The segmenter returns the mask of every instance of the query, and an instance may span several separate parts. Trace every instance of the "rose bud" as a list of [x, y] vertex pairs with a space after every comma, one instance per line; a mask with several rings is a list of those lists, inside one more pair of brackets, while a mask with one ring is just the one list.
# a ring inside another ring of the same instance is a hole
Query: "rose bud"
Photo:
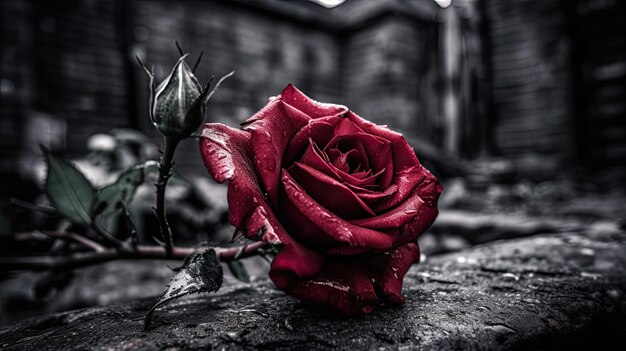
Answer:
[[401, 304], [404, 300], [401, 290], [405, 274], [420, 257], [416, 239], [432, 224], [438, 214], [437, 201], [442, 189], [435, 177], [421, 165], [414, 151], [401, 134], [363, 119], [344, 106], [316, 102], [289, 84], [282, 92], [243, 124], [243, 131], [220, 124], [205, 124], [200, 140], [200, 150], [209, 173], [219, 182], [228, 181], [229, 221], [250, 239], [279, 244], [280, 250], [272, 262], [269, 276], [278, 288], [302, 300], [330, 307], [344, 314], [369, 313], [381, 305]]
[[206, 104], [223, 80], [231, 76], [234, 72], [228, 74], [220, 79], [213, 90], [208, 91], [213, 77], [209, 81], [205, 87], [201, 85], [185, 61], [188, 54], [184, 54], [177, 62], [168, 76], [155, 88], [153, 71], [148, 70], [138, 58], [137, 59], [150, 78], [150, 102], [149, 111], [151, 121], [162, 135], [174, 139], [183, 139], [192, 135], [203, 122]]

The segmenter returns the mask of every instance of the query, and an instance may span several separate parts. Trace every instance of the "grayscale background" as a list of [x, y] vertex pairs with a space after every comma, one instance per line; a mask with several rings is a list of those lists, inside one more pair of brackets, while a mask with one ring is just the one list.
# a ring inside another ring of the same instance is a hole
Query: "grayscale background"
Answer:
[[[4, 0], [0, 2], [0, 199], [5, 210], [11, 198], [36, 203], [46, 203], [41, 187], [45, 169], [38, 144], [76, 162], [94, 184], [101, 186], [138, 159], [158, 157], [156, 146], [119, 141], [119, 128], [137, 128], [156, 143], [160, 141], [147, 116], [147, 79], [135, 60], [135, 55], [154, 67], [158, 78], [164, 78], [179, 56], [173, 42], [177, 39], [192, 61], [204, 50], [197, 75], [201, 83], [235, 69], [236, 75], [225, 82], [209, 103], [206, 120], [236, 127], [290, 83], [318, 101], [344, 104], [363, 117], [403, 133], [425, 165], [441, 179], [446, 190], [440, 201], [441, 219], [419, 240], [426, 256], [458, 250], [487, 241], [536, 234], [532, 231], [516, 231], [517, 223], [549, 219], [553, 229], [560, 225], [606, 223], [623, 229], [626, 210], [626, 34], [625, 0], [348, 0], [338, 4], [328, 0], [145, 1], [141, 0]], [[117, 262], [79, 272], [71, 285], [62, 284], [42, 300], [30, 291], [38, 275], [12, 275], [0, 282], [0, 323], [6, 324], [37, 314], [156, 295], [172, 272], [144, 262], [130, 268]], [[199, 155], [196, 140], [185, 141], [177, 153], [176, 166], [186, 178], [205, 190], [199, 193], [207, 207], [174, 207], [172, 214], [189, 221], [212, 224], [198, 238], [211, 241], [215, 232], [233, 233], [224, 220], [225, 190], [210, 181]]]

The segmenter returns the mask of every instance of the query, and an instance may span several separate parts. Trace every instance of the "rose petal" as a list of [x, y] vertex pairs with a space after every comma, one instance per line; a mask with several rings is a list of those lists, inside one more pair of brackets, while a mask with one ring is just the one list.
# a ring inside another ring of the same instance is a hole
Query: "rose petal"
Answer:
[[377, 285], [382, 291], [387, 301], [396, 304], [401, 304], [405, 301], [401, 293], [404, 277], [412, 264], [419, 262], [420, 254], [419, 246], [415, 243], [409, 243], [399, 247], [394, 250], [383, 255], [387, 257], [373, 259], [371, 265], [376, 267], [380, 267], [377, 278]]
[[340, 218], [323, 207], [308, 194], [298, 185], [287, 171], [283, 171], [282, 178], [285, 193], [281, 198], [280, 212], [281, 219], [289, 229], [293, 229], [292, 233], [297, 236], [298, 240], [304, 241], [321, 246], [342, 245], [346, 243], [351, 246], [357, 246], [375, 249], [387, 249], [392, 246], [394, 239], [392, 235], [371, 229], [356, 226]]
[[428, 202], [421, 197], [425, 194], [434, 194], [438, 195], [440, 191], [437, 181], [429, 184], [415, 189], [413, 193], [400, 205], [378, 216], [363, 219], [351, 220], [350, 222], [358, 226], [381, 230], [391, 229], [397, 233], [397, 236], [394, 245], [398, 245], [416, 240], [434, 221], [439, 213], [436, 204], [436, 197], [433, 203], [429, 198]]
[[346, 117], [366, 132], [383, 138], [391, 142], [393, 153], [393, 162], [395, 169], [395, 175], [390, 182], [398, 186], [398, 192], [380, 204], [374, 210], [378, 212], [384, 211], [396, 206], [412, 193], [415, 187], [430, 175], [432, 177], [428, 171], [421, 166], [414, 151], [401, 134], [390, 130], [383, 126], [376, 125], [364, 119], [352, 112], [349, 112]]
[[317, 147], [317, 143], [309, 139], [309, 145], [299, 161], [299, 162], [314, 168], [323, 173], [338, 180], [345, 182], [347, 186], [352, 185], [356, 186], [357, 188], [372, 185], [376, 186], [376, 179], [384, 170], [379, 171], [377, 174], [371, 174], [371, 171], [366, 172], [362, 172], [365, 176], [361, 178], [357, 178], [354, 173], [350, 174], [341, 171], [332, 165], [330, 161], [322, 151]]
[[417, 193], [415, 191], [402, 205], [377, 216], [360, 219], [349, 220], [352, 223], [359, 226], [375, 229], [381, 229], [398, 228], [414, 219], [422, 206], [427, 206]]
[[277, 202], [278, 191], [280, 172], [283, 156], [288, 146], [290, 141], [297, 132], [309, 122], [310, 118], [298, 110], [279, 99], [271, 102], [245, 122], [244, 130], [250, 132], [254, 149], [254, 158], [257, 172], [268, 194], [269, 198], [273, 204]]
[[331, 116], [312, 120], [295, 135], [292, 139], [283, 159], [283, 165], [291, 165], [306, 148], [309, 144], [309, 140], [313, 140], [319, 145], [324, 146], [331, 140], [336, 123], [337, 125], [341, 120], [341, 118], [336, 116]]
[[[436, 178], [425, 168], [419, 164], [412, 168], [406, 168], [396, 174], [393, 184], [398, 186], [398, 191], [392, 196], [377, 205], [374, 209], [377, 213], [381, 213], [401, 204], [405, 201], [407, 197], [411, 195], [416, 188], [420, 188], [433, 182], [437, 182]], [[422, 197], [428, 197], [429, 202], [435, 202], [442, 190], [441, 186], [439, 184], [437, 188], [433, 188], [431, 194], [426, 194], [425, 192], [421, 192]]]
[[[360, 141], [356, 140], [349, 146], [353, 148], [350, 151], [354, 150], [358, 153], [361, 165], [361, 170], [365, 170], [370, 171], [370, 163], [368, 155], [364, 147]], [[328, 159], [328, 163], [332, 165], [331, 158], [335, 158], [340, 157], [341, 153], [342, 152], [336, 149], [328, 148], [329, 143], [322, 149], [324, 150], [320, 149], [320, 153]], [[334, 168], [338, 171], [347, 175], [349, 174], [341, 170], [335, 166]]]
[[375, 212], [348, 188], [340, 182], [333, 178], [311, 167], [301, 163], [297, 162], [290, 168], [289, 172], [301, 187], [322, 206], [334, 214], [344, 219], [359, 218], [366, 216], [376, 216]]
[[377, 204], [389, 198], [395, 194], [398, 190], [398, 185], [393, 184], [382, 192], [378, 191], [374, 191], [366, 189], [360, 187], [356, 187], [349, 185], [347, 186], [350, 188], [368, 205], [373, 208], [378, 208]]
[[339, 146], [339, 150], [363, 149], [366, 155], [361, 156], [362, 161], [366, 159], [369, 167], [374, 173], [384, 169], [385, 171], [380, 174], [376, 183], [383, 189], [388, 187], [393, 177], [394, 168], [393, 159], [392, 146], [387, 140], [371, 135], [363, 133], [357, 133], [348, 135], [338, 135], [333, 138], [323, 150], [330, 154], [331, 150]]
[[333, 177], [337, 179], [341, 179], [338, 174], [336, 168], [331, 165], [330, 160], [324, 157], [325, 154], [320, 150], [315, 141], [309, 138], [309, 144], [304, 153], [300, 159], [299, 162], [314, 168], [319, 171], [329, 176]]
[[275, 264], [282, 269], [289, 270], [295, 275], [301, 277], [307, 277], [315, 275], [323, 266], [324, 260], [323, 256], [304, 247], [287, 235], [264, 198], [259, 181], [251, 166], [253, 162], [253, 154], [250, 133], [228, 127], [222, 124], [205, 124], [200, 139], [200, 150], [205, 164], [210, 174], [220, 183], [228, 181], [229, 220], [231, 224], [243, 232], [249, 239], [258, 239], [258, 233], [262, 234], [261, 240], [275, 244], [284, 243], [283, 252], [287, 253], [287, 258], [282, 258]]
[[344, 153], [338, 150], [334, 149], [333, 150], [329, 150], [328, 155], [331, 162], [337, 169], [345, 173], [349, 173], [352, 168], [356, 169], [357, 167], [353, 164], [357, 163], [360, 167], [361, 162], [359, 161], [360, 156], [357, 150], [353, 149], [348, 151]]
[[393, 150], [393, 158], [396, 171], [400, 171], [414, 166], [419, 164], [419, 162], [412, 147], [406, 141], [402, 134], [393, 131], [383, 126], [377, 125], [362, 118], [351, 111], [346, 116], [366, 133], [381, 137], [387, 140], [391, 143]]
[[229, 220], [236, 228], [247, 228], [246, 219], [256, 206], [265, 202], [257, 176], [250, 166], [253, 162], [253, 155], [249, 133], [228, 127], [222, 124], [205, 124], [200, 139], [200, 150], [205, 164], [209, 172], [217, 182], [222, 183], [228, 180]]
[[412, 243], [397, 248], [390, 252], [365, 258], [361, 257], [340, 260], [329, 258], [320, 273], [311, 279], [289, 279], [290, 284], [283, 284], [287, 280], [281, 278], [283, 272], [271, 270], [269, 275], [274, 282], [278, 281], [282, 284], [276, 284], [279, 288], [302, 300], [330, 307], [344, 314], [349, 315], [360, 313], [370, 313], [383, 303], [400, 304], [404, 301], [401, 292], [404, 276], [412, 264], [419, 259], [419, 249], [416, 244]]
[[357, 125], [350, 119], [349, 118], [345, 118], [341, 120], [341, 121], [335, 128], [334, 132], [334, 136], [351, 135], [361, 133], [365, 133], [365, 131]]
[[340, 117], [348, 112], [348, 108], [342, 105], [318, 102], [310, 98], [296, 88], [292, 84], [288, 84], [279, 97], [287, 103], [314, 119], [330, 116], [336, 116]]

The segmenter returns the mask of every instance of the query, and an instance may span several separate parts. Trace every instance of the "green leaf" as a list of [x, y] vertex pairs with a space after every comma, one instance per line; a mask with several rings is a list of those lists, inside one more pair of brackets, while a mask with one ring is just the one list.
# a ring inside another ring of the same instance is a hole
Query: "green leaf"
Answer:
[[250, 282], [250, 278], [245, 267], [241, 261], [233, 260], [235, 261], [231, 261], [227, 262], [227, 265], [230, 271], [236, 279], [240, 280], [240, 281], [248, 283]]
[[[108, 216], [118, 214], [123, 204], [128, 204], [132, 199], [138, 187], [145, 182], [155, 183], [158, 179], [159, 165], [157, 161], [151, 160], [144, 163], [136, 165], [121, 174], [114, 183], [104, 187], [97, 192], [91, 211], [92, 218], [98, 215]], [[175, 182], [185, 185], [189, 184], [179, 173], [173, 172], [170, 182]]]
[[122, 208], [122, 204], [130, 202], [136, 191], [138, 186], [144, 182], [145, 176], [146, 163], [131, 168], [119, 176], [114, 183], [104, 187], [97, 192], [93, 205], [90, 212], [93, 217], [97, 215], [102, 215], [106, 216], [116, 214]]
[[91, 223], [91, 219], [90, 212], [94, 197], [94, 190], [85, 176], [68, 161], [54, 156], [50, 154], [49, 150], [42, 146], [41, 149], [47, 161], [48, 167], [45, 190], [47, 195], [57, 211], [73, 222], [87, 226]]
[[223, 280], [223, 271], [220, 262], [214, 249], [208, 249], [193, 255], [187, 259], [185, 263], [178, 273], [168, 282], [159, 300], [148, 312], [145, 317], [144, 324], [145, 330], [149, 327], [152, 315], [157, 307], [169, 301], [191, 294], [205, 292], [215, 292], [221, 287]]

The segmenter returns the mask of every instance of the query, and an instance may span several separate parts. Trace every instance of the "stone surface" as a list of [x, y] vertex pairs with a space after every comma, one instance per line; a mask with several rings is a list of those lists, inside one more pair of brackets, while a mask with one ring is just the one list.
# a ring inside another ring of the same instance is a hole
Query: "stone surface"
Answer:
[[0, 350], [103, 349], [273, 349], [410, 349], [418, 347], [427, 349], [578, 348], [610, 346], [612, 342], [623, 342], [626, 334], [626, 234], [609, 227], [581, 233], [562, 233], [495, 242], [432, 258], [410, 270], [405, 281], [406, 304], [402, 307], [382, 308], [369, 315], [347, 318], [299, 301], [274, 289], [270, 282], [262, 280], [249, 284], [230, 284], [217, 294], [193, 296], [165, 306], [155, 312], [153, 326], [149, 331], [143, 331], [142, 318], [153, 299], [145, 299], [130, 303], [90, 308], [34, 318], [0, 330]]

